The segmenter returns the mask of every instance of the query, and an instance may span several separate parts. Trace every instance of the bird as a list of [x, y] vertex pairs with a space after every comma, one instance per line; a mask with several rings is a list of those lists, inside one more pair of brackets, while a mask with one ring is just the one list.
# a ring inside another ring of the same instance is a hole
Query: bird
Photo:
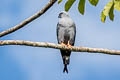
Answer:
[[[76, 34], [76, 27], [75, 23], [69, 15], [69, 13], [65, 11], [61, 11], [63, 12], [60, 12], [58, 18], [59, 18], [56, 31], [57, 33], [57, 38], [58, 44], [62, 44], [60, 45], [65, 46], [69, 47], [74, 46]], [[68, 66], [70, 62], [70, 58], [71, 52], [70, 50], [62, 50], [60, 49], [61, 54], [63, 61], [64, 67], [63, 72], [64, 72], [68, 73], [67, 64]]]

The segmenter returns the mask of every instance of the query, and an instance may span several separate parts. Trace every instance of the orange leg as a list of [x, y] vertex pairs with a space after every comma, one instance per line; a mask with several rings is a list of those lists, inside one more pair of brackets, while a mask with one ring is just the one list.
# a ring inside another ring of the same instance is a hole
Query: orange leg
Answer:
[[62, 42], [61, 44], [62, 46], [66, 46], [67, 45]]
[[72, 44], [71, 46], [69, 40], [67, 45], [70, 49], [72, 46]]

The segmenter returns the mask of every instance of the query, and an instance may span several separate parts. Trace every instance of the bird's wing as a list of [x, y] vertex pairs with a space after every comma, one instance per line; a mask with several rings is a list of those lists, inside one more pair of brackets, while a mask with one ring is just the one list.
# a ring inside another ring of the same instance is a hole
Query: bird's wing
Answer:
[[64, 30], [63, 25], [58, 23], [57, 26], [57, 39], [59, 44], [63, 42], [64, 42]]
[[73, 45], [74, 45], [76, 33], [76, 27], [74, 23], [73, 25], [71, 25], [69, 29], [70, 39], [70, 44]]

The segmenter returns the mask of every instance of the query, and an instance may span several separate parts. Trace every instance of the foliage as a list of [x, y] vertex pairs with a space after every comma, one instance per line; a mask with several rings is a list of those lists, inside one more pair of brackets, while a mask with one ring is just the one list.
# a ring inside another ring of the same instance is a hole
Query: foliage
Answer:
[[[101, 21], [104, 22], [105, 22], [107, 16], [109, 16], [109, 18], [112, 22], [114, 19], [114, 11], [115, 9], [119, 11], [120, 11], [120, 0], [110, 0], [105, 6], [101, 13]], [[86, 0], [79, 0], [78, 6], [78, 10], [83, 16], [85, 12], [85, 4]], [[65, 11], [70, 11], [68, 10], [72, 7], [73, 3], [77, 0], [67, 0], [67, 2], [65, 4]], [[100, 0], [89, 0], [89, 3], [94, 6], [98, 6], [97, 5], [99, 1]], [[58, 4], [62, 2], [64, 0], [58, 0]]]
[[69, 10], [75, 1], [76, 0], [68, 0], [65, 5], [65, 11], [69, 11]]
[[99, 0], [89, 0], [90, 3], [94, 6], [96, 6], [98, 4]]
[[81, 14], [84, 15], [85, 9], [85, 0], [80, 0], [79, 2], [78, 9]]
[[59, 0], [58, 3], [59, 4], [63, 1], [61, 0]]

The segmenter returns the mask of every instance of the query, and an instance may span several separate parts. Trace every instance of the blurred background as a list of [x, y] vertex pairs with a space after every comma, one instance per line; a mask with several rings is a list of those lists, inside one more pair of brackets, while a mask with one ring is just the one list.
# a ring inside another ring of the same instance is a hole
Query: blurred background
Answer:
[[[64, 75], [63, 70], [63, 65], [61, 56], [59, 50], [55, 49], [47, 48], [39, 48], [24, 46], [0, 46], [0, 80], [120, 80], [120, 56], [114, 55], [109, 55], [98, 53], [90, 53], [76, 52], [72, 52], [70, 63], [69, 67], [68, 65], [69, 73]], [[85, 15], [83, 16], [77, 11], [78, 0], [76, 0], [69, 12], [70, 15], [75, 22], [76, 24], [77, 29], [76, 40], [75, 46], [81, 46], [97, 48], [106, 48], [111, 49], [120, 50], [120, 36], [119, 38], [120, 30], [120, 16], [119, 12], [115, 10], [115, 18], [114, 22], [110, 21], [107, 16], [107, 19], [105, 23], [100, 22], [100, 16], [101, 12], [106, 4], [110, 0], [99, 0], [97, 7], [92, 6], [87, 0], [86, 1], [86, 6]], [[0, 40], [24, 40], [35, 41], [46, 42], [57, 43], [56, 34], [56, 27], [58, 20], [58, 14], [62, 11], [64, 10], [64, 6], [65, 0], [63, 0], [63, 2], [59, 5], [56, 3], [43, 15], [21, 29], [13, 33], [3, 37]], [[12, 27], [18, 24], [25, 19], [31, 16], [35, 13], [42, 9], [48, 2], [50, 0], [0, 0], [0, 32], [7, 29]]]

